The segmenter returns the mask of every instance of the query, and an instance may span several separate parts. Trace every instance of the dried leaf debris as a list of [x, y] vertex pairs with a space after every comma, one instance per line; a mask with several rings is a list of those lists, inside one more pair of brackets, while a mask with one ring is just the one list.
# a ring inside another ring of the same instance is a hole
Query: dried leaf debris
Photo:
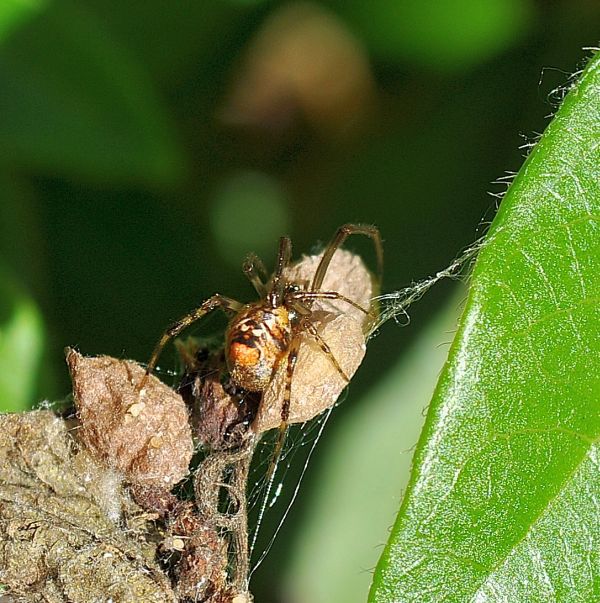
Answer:
[[112, 600], [130, 603], [144, 601], [162, 603], [177, 600], [171, 585], [156, 561], [156, 532], [148, 514], [135, 504], [123, 489], [121, 479], [109, 468], [97, 462], [87, 450], [78, 446], [66, 422], [49, 411], [37, 411], [18, 415], [0, 415], [0, 581], [18, 601], [57, 603], [61, 602], [90, 603]]
[[69, 348], [65, 357], [71, 373], [77, 414], [81, 424], [80, 436], [85, 445], [109, 466], [117, 470], [131, 483], [169, 487], [180, 481], [188, 473], [193, 451], [193, 444], [186, 406], [179, 395], [155, 377], [149, 377], [141, 391], [137, 387], [145, 373], [144, 368], [131, 361], [124, 361], [105, 356], [87, 358]]
[[[192, 340], [176, 342], [185, 370], [177, 392], [150, 376], [139, 386], [146, 370], [135, 362], [102, 356], [88, 358], [69, 348], [66, 359], [72, 378], [76, 414], [64, 419], [47, 410], [0, 417], [0, 580], [16, 602], [159, 602], [250, 603], [247, 511], [247, 484], [252, 456], [261, 433], [280, 425], [285, 373], [283, 361], [262, 396], [236, 387], [227, 374], [222, 347], [208, 348]], [[301, 344], [291, 392], [290, 423], [306, 421], [333, 405], [346, 383], [328, 357], [308, 337]], [[351, 377], [362, 361], [371, 317], [340, 300], [314, 300], [315, 326], [346, 374]], [[322, 288], [338, 292], [368, 309], [376, 292], [373, 278], [358, 256], [338, 249]], [[308, 256], [288, 268], [287, 278], [298, 283], [309, 282], [321, 256]], [[190, 462], [200, 448], [197, 468], [190, 472]], [[194, 487], [172, 488], [184, 479]]]

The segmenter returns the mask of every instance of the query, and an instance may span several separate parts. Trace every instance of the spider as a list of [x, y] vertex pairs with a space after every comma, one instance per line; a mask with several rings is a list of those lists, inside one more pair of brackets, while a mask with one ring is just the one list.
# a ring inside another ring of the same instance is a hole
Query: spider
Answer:
[[[320, 336], [313, 319], [312, 305], [315, 300], [339, 300], [374, 318], [371, 312], [337, 291], [322, 291], [321, 287], [335, 252], [351, 234], [367, 235], [373, 242], [377, 256], [378, 282], [382, 281], [383, 251], [380, 233], [376, 227], [362, 224], [345, 224], [338, 229], [322, 254], [311, 281], [303, 285], [286, 278], [285, 272], [291, 262], [291, 239], [285, 236], [280, 238], [277, 259], [274, 273], [268, 281], [264, 263], [255, 255], [250, 253], [243, 265], [243, 270], [260, 297], [256, 302], [244, 304], [219, 294], [212, 295], [198, 307], [167, 328], [156, 345], [147, 366], [145, 378], [151, 374], [166, 344], [193, 323], [214, 310], [221, 309], [231, 317], [225, 332], [225, 352], [226, 362], [232, 383], [250, 392], [264, 392], [282, 361], [286, 363], [286, 374], [280, 420], [280, 438], [275, 454], [280, 452], [289, 419], [292, 382], [302, 336], [307, 335], [312, 338], [346, 383], [350, 381], [325, 340]], [[143, 388], [144, 378], [138, 387]]]

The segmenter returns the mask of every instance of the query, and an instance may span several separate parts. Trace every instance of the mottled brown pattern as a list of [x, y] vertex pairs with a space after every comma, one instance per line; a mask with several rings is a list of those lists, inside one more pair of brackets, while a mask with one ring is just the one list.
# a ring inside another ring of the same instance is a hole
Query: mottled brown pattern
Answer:
[[134, 362], [112, 358], [107, 356], [85, 357], [74, 350], [68, 348], [66, 357], [73, 383], [73, 390], [77, 415], [81, 423], [79, 436], [89, 449], [100, 459], [123, 475], [129, 482], [142, 485], [170, 488], [187, 474], [193, 451], [192, 435], [188, 420], [188, 413], [184, 402], [178, 394], [154, 377], [146, 379], [144, 390], [140, 391], [136, 388], [144, 377], [144, 368]]
[[292, 333], [289, 314], [286, 308], [280, 307], [273, 308], [268, 304], [263, 303], [251, 305], [237, 317], [228, 330], [226, 346], [228, 363], [233, 381], [240, 386], [250, 391], [261, 391], [266, 387], [277, 364], [289, 346]]

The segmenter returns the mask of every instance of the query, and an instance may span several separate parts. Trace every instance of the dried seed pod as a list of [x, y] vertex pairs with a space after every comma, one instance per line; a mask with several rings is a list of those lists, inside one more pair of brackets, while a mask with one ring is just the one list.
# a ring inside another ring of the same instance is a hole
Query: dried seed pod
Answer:
[[190, 420], [195, 438], [208, 451], [221, 451], [237, 447], [242, 441], [256, 413], [260, 399], [260, 394], [247, 391], [235, 386], [226, 373], [224, 352], [222, 347], [213, 349], [193, 338], [182, 341], [176, 341], [176, 346], [185, 369], [178, 391], [191, 409]]
[[168, 489], [186, 475], [193, 451], [193, 444], [186, 406], [181, 397], [153, 376], [149, 376], [143, 389], [138, 391], [137, 385], [145, 374], [144, 368], [132, 361], [120, 360], [106, 356], [84, 357], [72, 349], [68, 349], [66, 356], [73, 383], [73, 389], [78, 418], [81, 423], [80, 438], [91, 451], [108, 465], [122, 473], [127, 480], [135, 484], [152, 485]]
[[199, 527], [187, 540], [181, 539], [184, 547], [180, 561], [177, 567], [176, 578], [176, 592], [179, 597], [184, 600], [202, 601], [211, 600], [212, 595], [216, 595], [227, 590], [227, 568], [228, 564], [227, 543], [216, 531], [207, 527]]
[[[302, 340], [291, 384], [291, 403], [288, 423], [298, 423], [308, 421], [333, 405], [347, 384], [329, 357], [309, 333], [301, 333]], [[313, 313], [310, 319], [321, 339], [326, 343], [335, 359], [346, 375], [351, 378], [363, 359], [366, 349], [366, 337], [372, 318], [342, 299], [316, 299], [312, 306]], [[374, 311], [371, 300], [377, 293], [375, 280], [359, 256], [345, 250], [337, 250], [333, 257], [321, 288], [321, 292], [335, 292], [351, 300], [364, 309]], [[279, 364], [271, 381], [265, 390], [252, 429], [258, 434], [277, 427], [281, 424], [281, 412], [287, 375], [285, 358]], [[286, 270], [285, 276], [288, 281], [302, 285], [310, 285], [322, 255], [306, 256]]]
[[164, 518], [176, 509], [180, 503], [179, 499], [172, 493], [161, 486], [156, 486], [145, 484], [132, 484], [128, 490], [136, 503], [145, 510], [155, 514], [160, 518]]

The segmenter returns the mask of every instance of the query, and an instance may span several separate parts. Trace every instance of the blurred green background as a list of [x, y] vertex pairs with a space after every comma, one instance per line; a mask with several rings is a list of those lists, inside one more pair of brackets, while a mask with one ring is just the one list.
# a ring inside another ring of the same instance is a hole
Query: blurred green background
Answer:
[[[88, 354], [108, 354], [145, 361], [164, 326], [216, 291], [248, 302], [254, 296], [239, 267], [246, 252], [255, 250], [272, 266], [278, 235], [291, 234], [297, 253], [313, 251], [343, 222], [360, 221], [379, 225], [386, 243], [385, 291], [391, 291], [436, 272], [484, 232], [498, 201], [485, 192], [502, 193], [507, 184], [491, 182], [521, 165], [527, 143], [543, 130], [573, 72], [584, 64], [584, 47], [597, 46], [600, 4], [593, 0], [494, 0], [274, 2], [245, 0], [118, 2], [114, 0], [1, 0], [0, 11], [0, 410], [20, 410], [45, 399], [62, 400], [70, 390], [62, 349], [69, 344]], [[374, 340], [345, 402], [336, 411], [312, 463], [300, 497], [268, 558], [252, 579], [257, 602], [326, 603], [364, 601], [372, 570], [397, 508], [422, 416], [446, 350], [461, 299], [440, 285], [412, 309], [409, 329], [388, 324]], [[373, 260], [369, 244], [357, 238], [347, 245]], [[174, 358], [165, 353], [161, 366], [174, 369]], [[208, 332], [223, 323], [209, 318]]]

